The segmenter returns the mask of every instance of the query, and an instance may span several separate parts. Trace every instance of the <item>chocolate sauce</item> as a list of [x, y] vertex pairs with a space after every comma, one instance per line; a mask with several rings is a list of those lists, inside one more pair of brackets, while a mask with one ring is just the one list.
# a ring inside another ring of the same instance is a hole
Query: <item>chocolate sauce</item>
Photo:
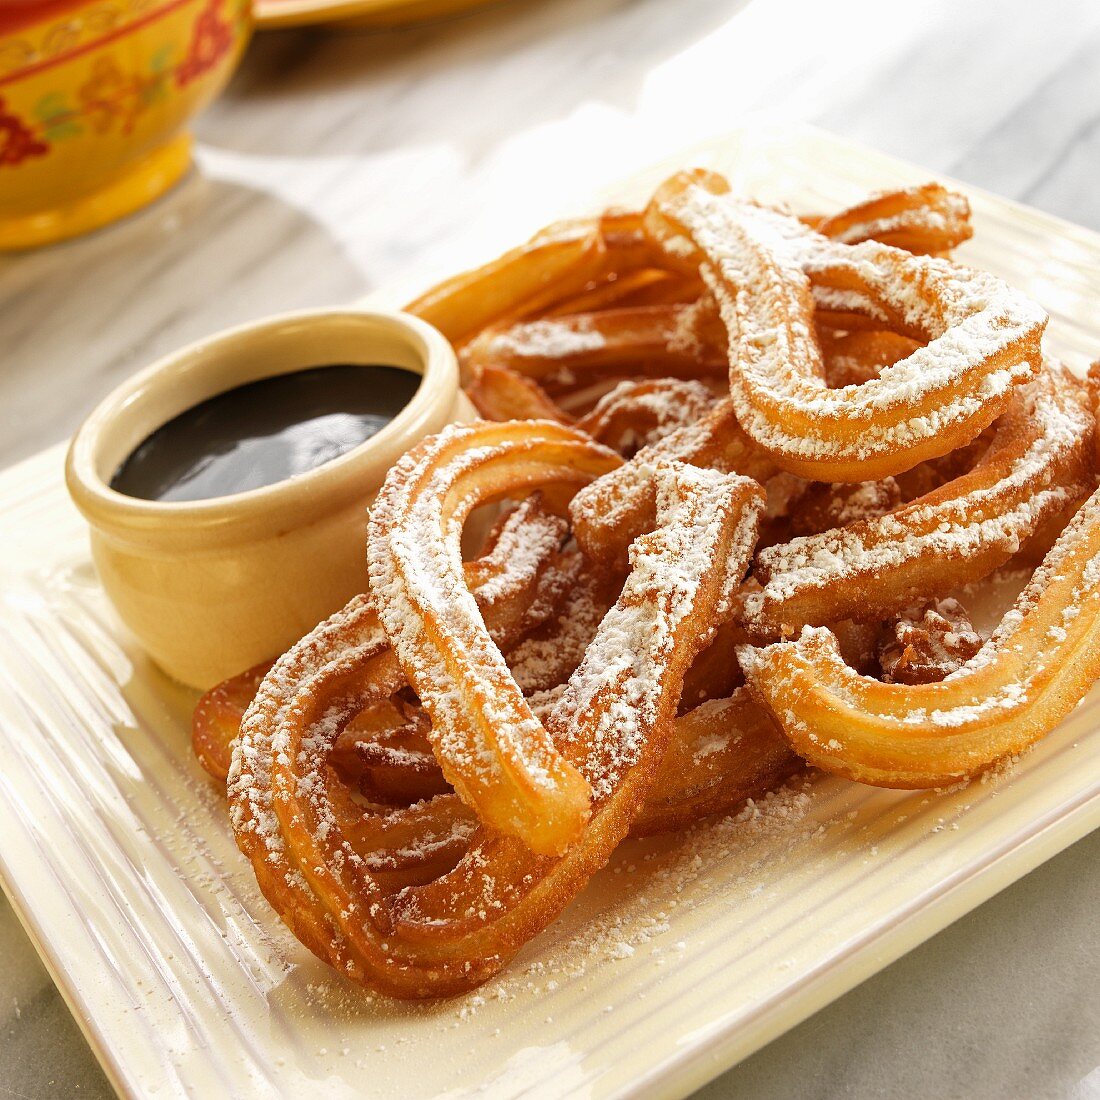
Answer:
[[421, 375], [395, 367], [375, 365], [332, 365], [314, 367], [249, 383], [221, 393], [183, 412], [156, 430], [130, 454], [111, 479], [110, 487], [131, 497], [169, 502], [194, 501], [244, 492], [301, 475], [344, 454], [379, 432], [408, 404], [420, 384]]

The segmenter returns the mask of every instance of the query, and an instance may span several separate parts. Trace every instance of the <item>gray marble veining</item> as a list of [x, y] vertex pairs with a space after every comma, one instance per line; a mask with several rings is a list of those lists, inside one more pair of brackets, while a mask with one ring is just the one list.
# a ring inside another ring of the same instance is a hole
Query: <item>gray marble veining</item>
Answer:
[[[593, 189], [753, 114], [812, 123], [1100, 229], [1100, 5], [1088, 0], [899, 3], [867, 0], [515, 0], [457, 21], [372, 35], [302, 31], [260, 35], [228, 92], [198, 125], [198, 170], [164, 200], [118, 226], [63, 246], [0, 260], [0, 464], [10, 463], [64, 437], [116, 381], [184, 342], [265, 313], [350, 299], [380, 285], [424, 283], [502, 245]], [[1043, 1097], [1100, 1098], [1100, 975], [1095, 914], [1100, 903], [1099, 837], [1078, 844], [703, 1090], [703, 1097]], [[0, 1097], [106, 1096], [108, 1085], [6, 903], [0, 907]]]

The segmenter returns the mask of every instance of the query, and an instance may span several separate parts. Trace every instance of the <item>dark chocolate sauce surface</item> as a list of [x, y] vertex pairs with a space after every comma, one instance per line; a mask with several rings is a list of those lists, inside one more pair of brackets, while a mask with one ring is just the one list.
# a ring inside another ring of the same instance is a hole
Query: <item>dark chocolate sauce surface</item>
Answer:
[[307, 472], [350, 451], [385, 427], [410, 401], [422, 380], [419, 374], [387, 365], [331, 365], [314, 367], [245, 384], [208, 399], [168, 421], [141, 443], [121, 465], [110, 481], [112, 489], [133, 497], [170, 502], [193, 501], [235, 494], [276, 483]]

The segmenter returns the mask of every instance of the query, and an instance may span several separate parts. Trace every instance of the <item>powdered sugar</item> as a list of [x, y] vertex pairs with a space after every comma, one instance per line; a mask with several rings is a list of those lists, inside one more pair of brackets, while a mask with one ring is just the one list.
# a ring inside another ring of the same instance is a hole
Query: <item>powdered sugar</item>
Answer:
[[934, 494], [930, 504], [919, 500], [893, 513], [765, 549], [758, 554], [757, 572], [766, 582], [762, 591], [747, 598], [747, 617], [797, 623], [799, 612], [789, 605], [808, 593], [862, 577], [893, 574], [934, 554], [939, 560], [956, 560], [999, 545], [1006, 560], [1045, 517], [1054, 514], [1083, 492], [1083, 474], [1072, 472], [1090, 428], [1087, 418], [1052, 366], [1018, 398], [1017, 414], [1004, 425], [1000, 443], [994, 443], [978, 472], [959, 481], [959, 495]]
[[[737, 653], [745, 676], [777, 714], [788, 736], [813, 759], [820, 752], [849, 760], [850, 743], [856, 739], [858, 761], [866, 750], [875, 760], [876, 738], [887, 752], [907, 730], [935, 729], [967, 735], [969, 740], [953, 741], [956, 774], [969, 774], [1005, 755], [1019, 751], [1062, 717], [1066, 708], [1055, 685], [1059, 676], [1083, 677], [1086, 687], [1095, 674], [1095, 626], [1100, 620], [1100, 490], [1080, 508], [1003, 621], [974, 657], [940, 682], [920, 685], [875, 685], [873, 693], [864, 689], [868, 682], [843, 663], [833, 634], [826, 628], [805, 626], [797, 642], [782, 642], [762, 648], [740, 647]], [[837, 709], [819, 705], [823, 692], [852, 707], [859, 717], [854, 727]], [[935, 746], [925, 741], [923, 753], [927, 757]], [[1019, 720], [1025, 711], [1033, 717], [1026, 723]], [[922, 775], [919, 758], [912, 766]], [[941, 784], [945, 777], [932, 773]]]
[[971, 236], [969, 221], [969, 204], [965, 197], [933, 183], [872, 196], [858, 205], [826, 219], [818, 226], [818, 231], [836, 241], [852, 244], [872, 239], [893, 241], [902, 238], [920, 243], [919, 251], [932, 252], [952, 247]]
[[[546, 734], [529, 709], [462, 578], [459, 542], [464, 518], [480, 500], [479, 486], [493, 484], [494, 471], [528, 460], [528, 486], [561, 479], [562, 450], [572, 448], [577, 461], [602, 462], [601, 449], [566, 429], [544, 425], [546, 459], [540, 458], [538, 431], [516, 432], [484, 425], [473, 428], [453, 427], [409, 454], [392, 472], [372, 510], [368, 554], [372, 596], [401, 664], [432, 720], [432, 741], [445, 775], [461, 796], [481, 808], [500, 829], [522, 831], [529, 827], [527, 815], [549, 814], [551, 805], [563, 812], [579, 791]], [[516, 793], [482, 806], [479, 793], [488, 783]], [[523, 776], [532, 797], [521, 798], [514, 776]], [[482, 710], [470, 712], [470, 697], [481, 697]]]
[[[715, 554], [729, 515], [731, 486], [743, 480], [670, 463], [655, 470], [659, 529], [635, 542], [631, 549], [631, 571], [617, 605], [607, 614], [550, 720], [566, 744], [581, 738], [587, 743], [586, 773], [597, 803], [616, 789], [625, 773], [635, 764], [658, 715], [670, 662], [682, 623], [694, 608], [699, 584]], [[718, 564], [726, 576], [719, 606], [728, 608], [734, 586], [740, 581], [744, 567], [742, 558], [754, 540], [762, 500], [742, 509], [730, 562]]]
[[[998, 408], [996, 398], [1038, 367], [1038, 342], [1046, 317], [1034, 303], [988, 275], [871, 242], [842, 247], [807, 229], [795, 219], [693, 186], [669, 208], [669, 215], [705, 256], [702, 273], [730, 334], [731, 390], [737, 414], [747, 433], [774, 453], [807, 460], [846, 458], [862, 460], [911, 448], [953, 426], [984, 417], [986, 424]], [[872, 314], [930, 342], [866, 383], [832, 391], [825, 385], [819, 352], [812, 334], [813, 288], [820, 288], [829, 305]]]
[[698, 421], [715, 402], [714, 396], [708, 387], [699, 381], [671, 379], [623, 381], [601, 398], [591, 412], [578, 421], [577, 427], [621, 453], [627, 453], [658, 442], [673, 432]]
[[555, 320], [535, 321], [516, 326], [494, 337], [494, 347], [511, 355], [552, 359], [560, 359], [601, 348], [605, 345], [605, 337], [595, 329], [586, 317], [567, 324]]

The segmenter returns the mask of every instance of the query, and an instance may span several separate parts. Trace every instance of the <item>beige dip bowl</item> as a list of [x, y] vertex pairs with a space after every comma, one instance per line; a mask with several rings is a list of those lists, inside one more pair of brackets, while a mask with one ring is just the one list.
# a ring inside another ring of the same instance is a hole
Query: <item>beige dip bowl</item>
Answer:
[[[69, 493], [91, 527], [91, 547], [99, 578], [123, 620], [159, 666], [182, 683], [202, 689], [279, 654], [366, 586], [365, 538], [367, 511], [391, 465], [415, 442], [455, 421], [473, 419], [476, 414], [460, 389], [455, 354], [446, 339], [428, 324], [401, 312], [344, 309], [293, 313], [232, 329], [163, 358], [119, 387], [95, 409], [74, 436], [65, 464]], [[124, 459], [159, 426], [205, 399], [253, 380], [332, 363], [393, 365], [422, 374], [422, 382], [408, 405], [380, 432], [347, 453], [303, 475], [263, 488], [195, 502], [161, 502], [134, 498], [110, 489], [109, 482]]]

